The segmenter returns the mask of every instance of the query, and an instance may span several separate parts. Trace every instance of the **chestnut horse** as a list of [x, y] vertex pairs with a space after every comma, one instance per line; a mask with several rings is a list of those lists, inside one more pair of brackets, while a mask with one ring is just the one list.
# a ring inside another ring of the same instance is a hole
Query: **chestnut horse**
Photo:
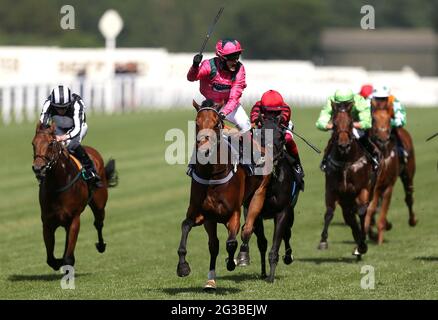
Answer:
[[399, 160], [395, 138], [391, 133], [391, 120], [394, 114], [393, 108], [384, 103], [378, 102], [376, 105], [372, 104], [372, 127], [370, 130], [370, 137], [379, 149], [382, 155], [382, 158], [374, 190], [373, 198], [368, 208], [365, 223], [365, 230], [369, 233], [371, 223], [377, 210], [377, 206], [381, 203], [380, 214], [377, 223], [377, 244], [383, 244], [383, 234], [387, 227], [387, 216], [394, 186], [396, 182], [399, 171]]
[[[352, 253], [359, 259], [367, 252], [366, 236], [365, 231], [365, 219], [366, 213], [372, 194], [375, 179], [370, 162], [365, 152], [353, 135], [353, 121], [351, 112], [352, 110], [353, 102], [349, 103], [339, 104], [332, 103], [333, 113], [333, 133], [329, 143], [335, 143], [328, 156], [328, 169], [325, 174], [326, 180], [325, 187], [326, 191], [325, 196], [326, 212], [324, 218], [324, 225], [318, 249], [328, 249], [328, 227], [333, 217], [336, 204], [337, 202], [341, 206], [345, 223], [350, 226], [355, 241], [357, 246]], [[358, 224], [355, 214], [358, 212], [360, 220], [360, 224]]]
[[[63, 144], [55, 140], [55, 126], [54, 122], [49, 128], [39, 122], [32, 142], [33, 148], [33, 164], [32, 168], [39, 182], [39, 198], [43, 228], [43, 235], [47, 253], [47, 264], [55, 270], [59, 270], [60, 266], [67, 265], [74, 266], [75, 260], [74, 251], [78, 236], [80, 225], [80, 215], [88, 204], [91, 208], [95, 218], [94, 225], [98, 233], [98, 242], [96, 246], [98, 252], [103, 253], [106, 247], [102, 235], [102, 231], [105, 214], [105, 208], [108, 196], [107, 188], [117, 186], [117, 174], [115, 170], [115, 161], [111, 159], [105, 167], [101, 156], [96, 150], [90, 147], [84, 147], [93, 161], [104, 186], [94, 190], [89, 188], [87, 183], [82, 179], [80, 171]], [[66, 232], [65, 250], [62, 259], [56, 259], [54, 255], [55, 231], [60, 226], [64, 227]]]
[[[203, 224], [209, 238], [208, 244], [210, 255], [210, 264], [207, 282], [203, 290], [216, 290], [216, 275], [215, 271], [216, 261], [219, 251], [219, 241], [217, 235], [217, 224], [222, 223], [228, 228], [228, 238], [226, 242], [226, 249], [229, 255], [226, 262], [227, 270], [231, 271], [235, 269], [234, 255], [238, 245], [236, 238], [240, 228], [241, 207], [244, 201], [249, 201], [249, 210], [250, 214], [258, 213], [262, 208], [266, 191], [266, 187], [269, 181], [269, 175], [259, 175], [247, 176], [243, 167], [231, 161], [230, 151], [225, 161], [209, 161], [213, 159], [222, 159], [221, 155], [224, 151], [223, 147], [228, 148], [222, 135], [224, 124], [218, 112], [223, 105], [215, 105], [207, 99], [200, 107], [194, 100], [193, 105], [197, 111], [196, 126], [197, 144], [196, 142], [197, 160], [192, 176], [190, 202], [186, 215], [181, 227], [182, 231], [181, 240], [178, 250], [179, 260], [177, 268], [177, 275], [181, 277], [188, 276], [191, 271], [186, 258], [187, 252], [186, 248], [188, 235], [192, 227]], [[201, 163], [197, 157], [201, 156], [208, 161]]]
[[[248, 204], [244, 203], [245, 215], [245, 224], [242, 231], [242, 243], [237, 260], [238, 266], [246, 266], [250, 264], [249, 247], [249, 234], [245, 234], [247, 225], [254, 225], [254, 232], [257, 237], [257, 243], [261, 258], [261, 277], [266, 278], [267, 282], [273, 282], [275, 278], [275, 270], [279, 260], [279, 251], [282, 240], [284, 240], [285, 246], [285, 254], [282, 261], [289, 266], [293, 261], [292, 249], [290, 244], [291, 232], [294, 221], [294, 208], [298, 200], [299, 188], [292, 171], [292, 167], [295, 160], [284, 150], [285, 142], [284, 129], [280, 126], [280, 117], [267, 117], [264, 119], [260, 117], [262, 137], [262, 146], [265, 146], [263, 130], [272, 130], [273, 134], [273, 170], [262, 210], [258, 216], [252, 216], [248, 215]], [[272, 247], [269, 253], [269, 258], [270, 272], [268, 277], [266, 273], [266, 263], [267, 241], [264, 232], [263, 219], [274, 219], [274, 230]], [[247, 232], [253, 232], [251, 227]]]

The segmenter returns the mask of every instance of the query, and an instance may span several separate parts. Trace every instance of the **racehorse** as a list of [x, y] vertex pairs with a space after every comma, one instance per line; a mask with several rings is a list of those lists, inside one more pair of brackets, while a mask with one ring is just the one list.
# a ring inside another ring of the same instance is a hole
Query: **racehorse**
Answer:
[[387, 228], [387, 216], [393, 190], [399, 171], [399, 160], [395, 138], [391, 133], [391, 119], [394, 114], [393, 108], [385, 104], [380, 103], [376, 103], [376, 105], [372, 105], [372, 127], [370, 130], [370, 137], [379, 149], [382, 155], [382, 159], [380, 163], [380, 167], [374, 189], [373, 198], [368, 208], [365, 223], [365, 229], [369, 234], [371, 222], [377, 210], [377, 205], [381, 202], [380, 214], [377, 223], [377, 244], [383, 244], [384, 232]]
[[[352, 233], [357, 246], [352, 253], [359, 259], [367, 252], [366, 236], [365, 231], [365, 218], [367, 209], [372, 195], [375, 179], [371, 164], [365, 152], [353, 135], [353, 121], [351, 113], [353, 102], [340, 104], [332, 103], [333, 113], [333, 133], [329, 142], [334, 144], [328, 156], [328, 167], [325, 174], [326, 180], [325, 187], [326, 191], [325, 196], [325, 200], [326, 210], [324, 218], [324, 225], [318, 249], [328, 249], [328, 227], [333, 217], [336, 204], [337, 202], [341, 206], [345, 223], [352, 229]], [[358, 212], [360, 220], [360, 224], [358, 224], [355, 213]]]
[[[283, 239], [285, 243], [285, 254], [282, 259], [286, 265], [293, 263], [292, 249], [290, 245], [291, 231], [294, 220], [294, 208], [298, 198], [299, 190], [298, 186], [292, 171], [292, 166], [295, 160], [284, 150], [285, 142], [284, 129], [280, 127], [280, 117], [259, 117], [261, 124], [261, 133], [265, 130], [272, 130], [273, 134], [273, 170], [262, 211], [257, 217], [248, 216], [248, 203], [244, 203], [245, 223], [243, 230], [245, 230], [246, 225], [254, 224], [254, 232], [257, 237], [257, 243], [261, 257], [261, 277], [266, 279], [269, 282], [273, 282], [275, 277], [275, 271], [279, 258], [279, 248]], [[266, 272], [266, 262], [267, 240], [264, 233], [263, 219], [274, 219], [275, 226], [272, 246], [269, 256], [270, 272], [268, 278]], [[242, 244], [237, 259], [237, 265], [242, 266], [249, 265], [250, 262], [248, 238], [242, 230]], [[262, 146], [265, 146], [264, 137], [262, 133]]]
[[182, 231], [181, 239], [178, 251], [179, 261], [177, 267], [177, 275], [181, 277], [188, 276], [191, 271], [186, 258], [187, 252], [186, 248], [188, 235], [192, 227], [203, 224], [209, 238], [210, 265], [207, 282], [203, 290], [210, 291], [216, 289], [216, 274], [215, 269], [216, 261], [219, 251], [219, 241], [217, 235], [217, 223], [223, 223], [228, 230], [228, 238], [226, 242], [226, 249], [228, 253], [228, 258], [226, 264], [227, 270], [231, 271], [235, 269], [234, 255], [238, 244], [236, 238], [240, 228], [241, 207], [244, 201], [249, 201], [250, 214], [258, 213], [261, 209], [263, 204], [269, 177], [260, 175], [247, 176], [242, 166], [231, 161], [231, 153], [228, 153], [226, 161], [209, 161], [213, 158], [222, 159], [221, 155], [227, 147], [222, 135], [224, 124], [218, 113], [223, 104], [214, 105], [210, 100], [205, 100], [200, 107], [194, 100], [193, 105], [197, 111], [196, 122], [196, 132], [197, 138], [196, 147], [197, 155], [203, 157], [205, 164], [197, 160], [192, 176], [190, 202], [186, 215], [181, 227]]
[[[75, 161], [61, 142], [57, 142], [55, 138], [55, 123], [48, 127], [39, 122], [32, 142], [33, 148], [33, 163], [32, 168], [39, 182], [39, 198], [43, 228], [43, 235], [47, 253], [47, 264], [55, 270], [59, 270], [61, 266], [67, 265], [74, 266], [75, 261], [74, 252], [80, 227], [80, 215], [88, 204], [92, 210], [95, 218], [94, 225], [98, 234], [98, 241], [96, 245], [98, 252], [103, 253], [106, 247], [102, 234], [102, 230], [105, 216], [105, 208], [108, 196], [107, 188], [117, 186], [117, 174], [114, 160], [110, 160], [105, 167], [102, 157], [96, 150], [90, 147], [84, 147], [93, 161], [104, 186], [93, 190], [81, 177], [82, 173]], [[56, 259], [54, 255], [55, 231], [60, 225], [66, 229], [66, 238], [64, 254], [62, 259]]]
[[399, 175], [401, 179], [404, 189], [405, 195], [405, 202], [408, 208], [409, 214], [409, 218], [408, 222], [411, 227], [415, 227], [418, 222], [418, 220], [413, 210], [413, 206], [414, 200], [413, 196], [414, 188], [413, 181], [415, 173], [416, 167], [414, 148], [412, 138], [408, 131], [403, 128], [396, 128], [395, 132], [403, 145], [405, 150], [407, 153], [407, 157], [400, 164], [400, 168]]

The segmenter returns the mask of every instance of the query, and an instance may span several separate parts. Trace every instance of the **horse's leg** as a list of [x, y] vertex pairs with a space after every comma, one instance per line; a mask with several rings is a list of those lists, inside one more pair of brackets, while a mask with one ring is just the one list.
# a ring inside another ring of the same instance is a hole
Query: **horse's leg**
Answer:
[[388, 186], [383, 194], [383, 198], [381, 208], [379, 219], [377, 223], [378, 233], [378, 243], [379, 245], [383, 244], [384, 236], [384, 231], [386, 230], [387, 218], [387, 214], [388, 212], [393, 190], [393, 186]]
[[397, 128], [396, 132], [404, 148], [408, 153], [407, 163], [405, 165], [403, 169], [400, 173], [400, 176], [404, 187], [405, 195], [405, 202], [408, 207], [409, 211], [409, 225], [413, 227], [418, 223], [418, 221], [413, 210], [413, 205], [414, 201], [413, 196], [414, 188], [413, 181], [415, 173], [416, 167], [416, 163], [413, 142], [411, 137], [408, 131], [403, 128]]
[[191, 220], [193, 219], [187, 217], [182, 223], [181, 228], [182, 232], [181, 237], [180, 244], [178, 249], [179, 261], [177, 268], [177, 275], [180, 277], [184, 277], [189, 275], [191, 271], [188, 263], [185, 258], [187, 253], [186, 247], [188, 235], [190, 231], [195, 224], [194, 220]]
[[63, 260], [64, 265], [67, 265], [74, 266], [75, 262], [74, 251], [76, 244], [80, 227], [80, 216], [78, 213], [73, 219], [70, 225], [67, 229], [68, 231], [68, 235], [67, 237], [68, 241], [67, 250], [66, 250], [64, 255]]
[[335, 205], [335, 199], [333, 193], [326, 189], [326, 194], [325, 198], [326, 206], [326, 212], [324, 216], [324, 225], [323, 230], [321, 234], [321, 239], [318, 248], [319, 250], [323, 250], [328, 249], [328, 230], [330, 223], [332, 220], [334, 215]]
[[359, 254], [364, 254], [367, 252], [368, 248], [366, 241], [365, 219], [366, 217], [367, 211], [369, 204], [369, 200], [370, 192], [366, 189], [362, 189], [359, 195], [357, 203], [358, 207], [358, 211], [360, 222], [359, 237], [359, 241], [357, 251], [358, 249]]
[[267, 279], [268, 282], [274, 282], [275, 276], [275, 270], [278, 263], [279, 257], [279, 250], [284, 234], [284, 230], [287, 226], [287, 212], [284, 208], [284, 210], [276, 214], [274, 218], [274, 225], [275, 225], [274, 229], [273, 242], [269, 255], [270, 273]]
[[293, 225], [294, 219], [294, 208], [290, 206], [287, 210], [289, 211], [287, 215], [287, 224], [284, 230], [283, 241], [284, 239], [285, 247], [285, 254], [283, 257], [283, 262], [287, 265], [291, 264], [293, 261], [292, 249], [290, 243], [291, 236], [292, 234], [291, 230]]
[[208, 244], [209, 248], [210, 256], [210, 264], [208, 276], [208, 279], [205, 286], [204, 285], [204, 290], [216, 290], [216, 275], [215, 271], [216, 261], [219, 251], [219, 240], [217, 236], [217, 223], [210, 221], [204, 221], [204, 227], [208, 234], [209, 240]]
[[46, 263], [52, 268], [56, 271], [58, 271], [62, 265], [62, 259], [56, 259], [54, 255], [55, 238], [55, 234], [56, 228], [48, 223], [44, 222], [43, 223], [43, 236], [46, 248], [47, 258]]
[[238, 243], [236, 238], [239, 231], [240, 225], [240, 208], [235, 210], [227, 224], [228, 234], [228, 238], [226, 242], [226, 249], [228, 253], [227, 264], [227, 271], [233, 271], [236, 266], [234, 259], [234, 255], [237, 249]]
[[381, 192], [380, 188], [376, 188], [374, 192], [372, 201], [368, 207], [365, 218], [365, 225], [364, 223], [365, 231], [371, 240], [376, 241], [377, 241], [377, 236], [375, 232], [372, 227], [375, 223], [375, 216], [380, 197], [381, 197]]
[[252, 198], [249, 205], [247, 218], [245, 219], [245, 223], [242, 229], [241, 237], [243, 244], [247, 245], [254, 230], [254, 224], [256, 220], [260, 214], [264, 204], [266, 193], [266, 186], [269, 180], [265, 180], [259, 188], [257, 189]]
[[256, 220], [254, 226], [254, 232], [257, 238], [257, 243], [260, 254], [261, 260], [261, 276], [262, 278], [266, 278], [266, 260], [267, 244], [268, 244], [264, 231], [264, 226], [262, 217], [259, 216]]
[[414, 190], [413, 181], [413, 177], [415, 168], [412, 164], [413, 160], [408, 160], [408, 163], [401, 173], [400, 175], [403, 185], [405, 193], [405, 202], [408, 208], [409, 212], [409, 225], [413, 227], [416, 226], [416, 225], [418, 221], [413, 210], [413, 201], [414, 203], [413, 194]]
[[106, 243], [104, 241], [102, 233], [103, 225], [104, 227], [105, 211], [104, 206], [98, 206], [94, 200], [90, 203], [90, 208], [92, 209], [94, 216], [94, 225], [97, 231], [98, 235], [98, 241], [95, 245], [98, 252], [101, 253], [105, 252], [106, 247]]
[[[242, 242], [239, 253], [236, 258], [236, 260], [237, 266], [241, 266], [244, 267], [249, 265], [250, 264], [249, 247], [249, 243], [246, 243]], [[246, 221], [248, 213], [248, 208], [244, 206], [243, 211], [244, 209], [244, 221]], [[242, 234], [245, 227], [245, 222], [242, 228]]]
[[355, 205], [354, 203], [350, 203], [346, 204], [345, 203], [341, 203], [342, 211], [345, 223], [351, 228], [353, 237], [357, 245], [357, 246], [354, 250], [353, 255], [360, 257], [361, 255], [358, 248], [360, 243], [361, 243], [361, 233], [359, 225], [356, 219], [355, 212]]

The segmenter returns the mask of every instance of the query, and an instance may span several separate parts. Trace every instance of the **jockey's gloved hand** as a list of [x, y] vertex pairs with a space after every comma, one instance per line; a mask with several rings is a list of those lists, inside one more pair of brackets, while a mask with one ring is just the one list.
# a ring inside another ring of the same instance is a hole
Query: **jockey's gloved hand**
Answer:
[[219, 116], [222, 121], [225, 120], [226, 116], [223, 112], [219, 112]]
[[200, 62], [201, 63], [203, 56], [202, 54], [196, 54], [193, 59], [193, 67], [199, 67]]

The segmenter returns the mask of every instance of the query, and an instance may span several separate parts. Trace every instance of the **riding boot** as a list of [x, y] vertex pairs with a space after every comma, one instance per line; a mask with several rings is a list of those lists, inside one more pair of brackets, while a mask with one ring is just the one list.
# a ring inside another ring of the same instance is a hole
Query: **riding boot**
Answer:
[[292, 166], [292, 171], [293, 173], [299, 189], [302, 191], [304, 191], [304, 176], [305, 176], [303, 167], [302, 167], [300, 159], [299, 154], [295, 154], [297, 155], [291, 155], [294, 159], [295, 160], [293, 165]]
[[320, 164], [320, 167], [321, 171], [326, 172], [327, 170], [327, 163], [328, 155], [329, 155], [333, 144], [331, 140], [333, 139], [331, 137], [330, 139], [326, 148], [325, 147], [323, 158]]
[[365, 150], [372, 162], [372, 166], [374, 171], [377, 171], [379, 167], [380, 163], [381, 154], [377, 147], [369, 141], [368, 136], [366, 134], [361, 137], [358, 140], [360, 144]]
[[409, 155], [404, 146], [402, 141], [399, 136], [398, 128], [394, 128], [394, 130], [393, 130], [396, 140], [396, 144], [398, 153], [400, 160], [403, 164], [406, 164], [408, 159], [408, 155]]
[[103, 186], [100, 176], [97, 173], [94, 164], [86, 152], [84, 148], [80, 145], [79, 145], [75, 148], [74, 153], [79, 159], [84, 169], [82, 173], [84, 180], [95, 185], [98, 188]]

